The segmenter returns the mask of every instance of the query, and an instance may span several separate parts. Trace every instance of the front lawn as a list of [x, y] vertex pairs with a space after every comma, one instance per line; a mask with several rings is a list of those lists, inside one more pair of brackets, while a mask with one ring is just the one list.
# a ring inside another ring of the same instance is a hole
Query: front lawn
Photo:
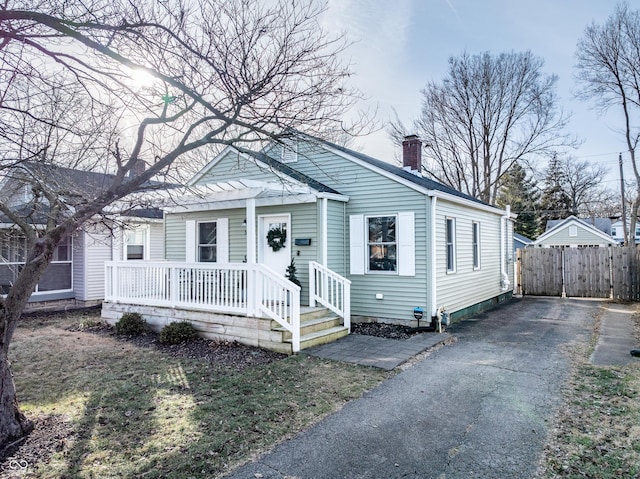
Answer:
[[[275, 360], [266, 364], [238, 361], [240, 365], [183, 356], [91, 331], [97, 313], [26, 319], [17, 330], [10, 354], [17, 388], [23, 411], [37, 422], [37, 431], [14, 453], [0, 464], [0, 477], [12, 477], [18, 467], [27, 467], [16, 473], [41, 478], [77, 477], [81, 478], [136, 477], [155, 478], [174, 477], [207, 478], [214, 477], [312, 424], [375, 386], [391, 374], [376, 369], [322, 360], [301, 355]], [[260, 354], [259, 350], [244, 348], [245, 354]]]

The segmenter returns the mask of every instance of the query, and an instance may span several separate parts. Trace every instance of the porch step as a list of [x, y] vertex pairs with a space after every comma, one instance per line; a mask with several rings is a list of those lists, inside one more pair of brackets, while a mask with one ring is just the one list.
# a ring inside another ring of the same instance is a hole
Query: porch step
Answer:
[[[317, 331], [301, 336], [300, 347], [301, 350], [315, 346], [332, 342], [348, 335], [349, 334], [348, 329], [344, 326], [336, 326], [331, 328], [319, 331]], [[290, 343], [291, 339], [286, 340], [286, 342]]]
[[[332, 312], [326, 308], [302, 308], [300, 314], [301, 323], [300, 326], [300, 350], [314, 346], [331, 342], [348, 335], [348, 330], [343, 324], [343, 320]], [[279, 334], [283, 343], [288, 344], [292, 343], [292, 336], [291, 332], [287, 330], [276, 322], [272, 320], [272, 331]]]
[[[310, 319], [301, 320], [300, 331], [301, 337], [308, 335], [312, 333], [326, 330], [338, 326], [342, 326], [342, 319], [337, 316], [324, 316]], [[287, 330], [283, 327], [276, 323], [277, 326], [272, 328], [273, 331], [281, 332], [283, 341], [291, 339], [291, 332]]]

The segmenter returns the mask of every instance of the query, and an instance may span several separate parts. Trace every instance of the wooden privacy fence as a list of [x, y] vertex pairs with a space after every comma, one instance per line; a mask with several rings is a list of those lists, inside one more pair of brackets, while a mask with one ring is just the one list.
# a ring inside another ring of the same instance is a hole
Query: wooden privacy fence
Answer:
[[526, 248], [518, 250], [517, 284], [520, 293], [527, 295], [608, 298], [623, 300], [640, 300], [640, 276], [639, 271], [640, 251], [636, 246], [628, 247], [568, 248]]

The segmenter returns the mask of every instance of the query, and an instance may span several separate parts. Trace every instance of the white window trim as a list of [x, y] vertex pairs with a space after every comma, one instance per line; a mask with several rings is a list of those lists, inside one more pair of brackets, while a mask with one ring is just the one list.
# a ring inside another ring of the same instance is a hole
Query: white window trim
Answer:
[[[365, 236], [364, 241], [365, 253], [365, 273], [375, 275], [379, 274], [386, 275], [399, 275], [400, 256], [399, 237], [399, 222], [398, 213], [393, 214], [382, 214], [366, 215], [364, 218], [364, 232]], [[370, 245], [368, 234], [369, 236], [369, 219], [374, 218], [379, 218], [382, 217], [395, 217], [395, 240], [394, 242], [396, 250], [396, 265], [395, 270], [370, 270], [369, 244]]]
[[570, 225], [568, 229], [568, 233], [569, 237], [577, 237], [578, 235], [578, 229], [576, 225]]
[[[474, 221], [472, 223], [472, 237], [473, 259], [473, 270], [481, 270], [481, 250], [482, 252], [481, 243], [481, 227], [480, 222]], [[473, 241], [473, 237], [475, 234], [477, 228], [477, 233], [476, 237], [477, 241], [475, 244]]]
[[124, 261], [141, 261], [139, 260], [128, 260], [128, 248], [129, 244], [128, 239], [128, 232], [134, 229], [144, 229], [144, 240], [142, 244], [143, 248], [143, 256], [142, 260], [146, 261], [149, 260], [150, 240], [150, 226], [147, 224], [140, 224], [129, 228], [125, 228], [123, 232], [123, 246], [122, 257]]
[[[445, 217], [445, 252], [446, 270], [447, 274], [452, 274], [456, 273], [457, 266], [456, 239], [456, 219], [452, 217]], [[449, 269], [449, 244], [447, 236], [448, 232], [448, 224], [450, 220], [452, 223], [452, 235], [453, 237], [451, 242], [452, 246], [452, 269]]]

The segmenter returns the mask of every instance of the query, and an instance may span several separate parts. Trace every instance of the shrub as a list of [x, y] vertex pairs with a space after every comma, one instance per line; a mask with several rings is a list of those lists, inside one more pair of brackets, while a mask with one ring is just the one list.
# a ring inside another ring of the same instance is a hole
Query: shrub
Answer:
[[144, 334], [148, 330], [148, 326], [146, 322], [139, 313], [125, 313], [115, 325], [115, 330], [117, 335], [138, 336]]
[[180, 321], [171, 323], [163, 327], [160, 333], [160, 342], [164, 344], [178, 344], [193, 341], [197, 336], [197, 331], [191, 323], [187, 321]]

